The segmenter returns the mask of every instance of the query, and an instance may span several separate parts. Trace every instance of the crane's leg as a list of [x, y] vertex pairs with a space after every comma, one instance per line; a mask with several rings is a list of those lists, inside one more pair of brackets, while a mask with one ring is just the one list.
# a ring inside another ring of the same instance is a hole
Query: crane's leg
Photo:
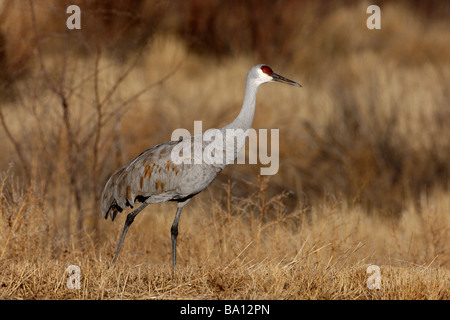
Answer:
[[178, 225], [183, 205], [184, 206], [190, 201], [191, 197], [183, 202], [179, 202], [177, 206], [177, 211], [175, 217], [175, 218], [171, 227], [172, 250], [172, 257], [173, 269], [175, 268], [176, 262], [176, 245], [178, 233]]
[[115, 263], [126, 235], [129, 227], [133, 223], [134, 219], [138, 213], [142, 211], [149, 203], [144, 202], [142, 205], [135, 210], [128, 214], [125, 223], [123, 231], [113, 260], [111, 265], [115, 265], [113, 264]]
[[175, 218], [171, 227], [171, 231], [172, 249], [172, 258], [173, 268], [175, 268], [176, 262], [176, 244], [178, 233], [178, 225], [181, 213], [182, 207], [178, 207], [177, 210], [175, 217]]

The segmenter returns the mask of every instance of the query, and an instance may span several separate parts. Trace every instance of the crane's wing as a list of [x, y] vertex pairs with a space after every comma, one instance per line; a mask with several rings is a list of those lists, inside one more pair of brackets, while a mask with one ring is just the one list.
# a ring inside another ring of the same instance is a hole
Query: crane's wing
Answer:
[[179, 201], [192, 196], [203, 190], [211, 183], [224, 167], [224, 166], [188, 163], [175, 163], [172, 159], [171, 154], [176, 146], [181, 147], [183, 143], [188, 144], [193, 153], [193, 136], [175, 141], [170, 141], [159, 144], [143, 152], [130, 163], [114, 172], [106, 184], [102, 196], [102, 216], [106, 219], [110, 214], [112, 221], [122, 211], [128, 206], [133, 208], [136, 201], [142, 202], [146, 201], [150, 203], [158, 203], [172, 200]]

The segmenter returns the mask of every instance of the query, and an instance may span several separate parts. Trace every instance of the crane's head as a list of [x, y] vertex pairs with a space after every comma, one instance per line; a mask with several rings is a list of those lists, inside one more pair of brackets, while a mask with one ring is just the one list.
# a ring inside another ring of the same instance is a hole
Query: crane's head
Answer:
[[263, 64], [260, 64], [255, 66], [250, 70], [249, 74], [257, 84], [261, 84], [269, 82], [280, 82], [299, 87], [301, 87], [301, 85], [278, 74], [274, 73], [272, 69], [268, 66]]

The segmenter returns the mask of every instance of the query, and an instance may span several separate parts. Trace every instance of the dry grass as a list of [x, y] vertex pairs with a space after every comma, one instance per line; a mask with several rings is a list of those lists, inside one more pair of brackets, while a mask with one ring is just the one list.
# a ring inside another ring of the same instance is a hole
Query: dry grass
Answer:
[[[0, 15], [0, 65], [5, 71], [0, 78], [0, 170], [0, 299], [449, 299], [450, 261], [450, 198], [448, 193], [450, 177], [450, 96], [447, 84], [450, 78], [448, 19], [442, 19], [449, 6], [439, 4], [420, 15], [420, 4], [390, 3], [382, 6], [382, 30], [370, 31], [365, 28], [365, 4], [351, 2], [347, 5], [325, 6], [306, 1], [265, 2], [266, 10], [277, 12], [262, 26], [247, 18], [255, 3], [230, 1], [196, 7], [195, 2], [183, 1], [169, 5], [141, 4], [109, 6], [101, 0], [92, 5], [79, 1], [84, 11], [84, 31], [69, 33], [59, 27], [61, 6], [55, 2], [5, 2]], [[113, 223], [100, 220], [99, 197], [108, 175], [150, 146], [169, 139], [174, 128], [193, 130], [193, 120], [203, 120], [203, 129], [223, 126], [236, 116], [242, 103], [245, 75], [250, 66], [260, 62], [268, 63], [278, 72], [304, 85], [301, 89], [266, 84], [259, 90], [254, 128], [280, 128], [280, 171], [268, 180], [258, 177], [259, 165], [234, 165], [227, 168], [213, 185], [190, 203], [181, 216], [177, 272], [170, 270], [170, 227], [175, 211], [173, 204], [154, 205], [138, 216], [127, 237], [117, 264], [108, 270], [126, 214]], [[381, 290], [368, 290], [366, 268], [373, 263], [381, 267]], [[68, 290], [66, 269], [70, 264], [81, 267], [81, 290]], [[247, 31], [233, 37], [243, 20]]]
[[[167, 205], [155, 206], [145, 214], [136, 219], [116, 265], [108, 269], [125, 216], [108, 228], [101, 244], [95, 246], [89, 233], [83, 235], [84, 249], [79, 251], [73, 238], [71, 247], [57, 239], [49, 240], [53, 233], [48, 220], [40, 221], [40, 216], [34, 215], [38, 201], [33, 194], [24, 195], [3, 212], [1, 245], [3, 249], [1, 260], [0, 298], [47, 299], [449, 299], [449, 229], [448, 212], [450, 204], [446, 194], [438, 192], [429, 199], [423, 199], [423, 215], [412, 208], [406, 211], [399, 222], [392, 224], [365, 215], [358, 209], [335, 203], [312, 209], [310, 213], [303, 211], [285, 212], [282, 196], [267, 199], [264, 190], [268, 181], [262, 180], [254, 186], [255, 194], [249, 198], [236, 198], [230, 194], [231, 186], [224, 186], [228, 201], [224, 207], [215, 200], [213, 207], [198, 203], [185, 211], [182, 217], [178, 248], [178, 264], [175, 274], [170, 266], [170, 240], [169, 231], [174, 207]], [[381, 289], [373, 291], [368, 289], [366, 269], [373, 264], [381, 266]], [[81, 289], [68, 290], [66, 269], [71, 264], [81, 268]], [[6, 219], [6, 212], [13, 212], [12, 218]]]
[[181, 267], [175, 274], [166, 267], [157, 268], [147, 265], [136, 265], [118, 268], [111, 271], [105, 271], [108, 264], [89, 261], [79, 261], [82, 269], [80, 290], [69, 290], [66, 286], [66, 275], [63, 270], [68, 266], [59, 260], [33, 263], [3, 263], [1, 298], [46, 299], [445, 299], [449, 298], [448, 286], [449, 274], [445, 270], [386, 266], [381, 267], [382, 281], [380, 290], [370, 291], [366, 286], [366, 265], [358, 265], [343, 269], [334, 267], [327, 270], [318, 269], [314, 266], [306, 266], [288, 270], [276, 265], [257, 265], [253, 267], [227, 268], [206, 266], [201, 268]]

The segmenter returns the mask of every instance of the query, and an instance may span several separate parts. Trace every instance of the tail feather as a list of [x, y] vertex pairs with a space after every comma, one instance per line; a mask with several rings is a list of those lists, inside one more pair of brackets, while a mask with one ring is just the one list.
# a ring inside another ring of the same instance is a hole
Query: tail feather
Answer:
[[123, 211], [123, 209], [117, 206], [111, 208], [110, 213], [111, 221], [115, 221], [114, 220], [119, 213]]
[[118, 184], [116, 180], [120, 177], [121, 173], [124, 171], [125, 167], [122, 167], [114, 172], [107, 182], [103, 191], [102, 197], [101, 208], [103, 218], [107, 219], [109, 214], [111, 216], [112, 222], [118, 214], [123, 211], [123, 206], [118, 204], [117, 197], [117, 184]]
[[118, 214], [122, 212], [123, 210], [120, 206], [119, 207], [114, 199], [113, 202], [106, 212], [103, 212], [103, 218], [106, 219], [108, 218], [108, 214], [111, 218], [111, 221], [115, 221], [114, 220]]

